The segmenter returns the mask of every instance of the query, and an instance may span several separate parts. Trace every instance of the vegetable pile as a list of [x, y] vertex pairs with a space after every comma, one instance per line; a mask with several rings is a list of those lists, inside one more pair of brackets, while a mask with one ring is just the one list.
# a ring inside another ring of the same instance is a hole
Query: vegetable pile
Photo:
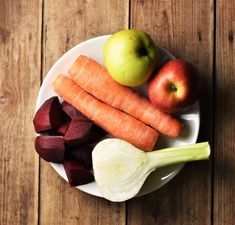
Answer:
[[[36, 133], [41, 134], [35, 138], [35, 148], [40, 157], [49, 162], [62, 163], [71, 187], [89, 183], [95, 179], [104, 197], [113, 201], [124, 201], [136, 195], [149, 174], [157, 168], [175, 163], [205, 159], [209, 159], [210, 151], [208, 143], [197, 144], [185, 147], [172, 148], [159, 151], [151, 152], [154, 148], [160, 134], [175, 138], [180, 135], [183, 125], [173, 114], [182, 112], [192, 105], [198, 98], [199, 89], [198, 72], [194, 66], [182, 60], [172, 60], [164, 65], [154, 74], [159, 58], [159, 52], [150, 36], [143, 32], [134, 30], [124, 30], [112, 35], [104, 47], [104, 57], [105, 67], [88, 57], [81, 54], [73, 63], [68, 72], [68, 77], [59, 73], [50, 86], [63, 100], [61, 104], [57, 95], [46, 100], [36, 113], [33, 121]], [[147, 90], [149, 98], [142, 97], [130, 87], [142, 84], [147, 81]], [[106, 134], [114, 138], [107, 140]], [[148, 81], [152, 75], [156, 76]]]
[[57, 96], [54, 96], [47, 100], [39, 109], [36, 113], [33, 121], [36, 132], [42, 134], [36, 137], [35, 144], [35, 148], [40, 157], [49, 162], [58, 163], [63, 163], [67, 177], [71, 186], [75, 186], [88, 183], [94, 180], [93, 174], [91, 173], [92, 163], [91, 155], [94, 144], [103, 138], [106, 134], [106, 132], [84, 116], [71, 105], [64, 101], [61, 105]]

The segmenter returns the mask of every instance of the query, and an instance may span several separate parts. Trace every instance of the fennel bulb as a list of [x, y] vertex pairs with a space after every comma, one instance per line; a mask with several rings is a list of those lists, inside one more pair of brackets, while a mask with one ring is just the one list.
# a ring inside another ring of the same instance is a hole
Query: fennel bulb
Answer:
[[93, 167], [95, 179], [100, 190], [105, 198], [111, 201], [121, 202], [129, 199], [133, 197], [138, 193], [149, 174], [158, 168], [177, 163], [208, 159], [210, 154], [210, 145], [206, 142], [184, 146], [168, 148], [150, 152], [145, 152], [135, 147], [129, 143], [120, 139], [110, 138], [111, 139], [106, 139], [98, 143], [95, 147], [92, 153]]

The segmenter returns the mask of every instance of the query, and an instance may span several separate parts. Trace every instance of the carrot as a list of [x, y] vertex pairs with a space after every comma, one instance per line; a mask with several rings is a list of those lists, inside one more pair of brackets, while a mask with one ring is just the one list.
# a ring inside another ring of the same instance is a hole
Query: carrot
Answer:
[[103, 103], [85, 91], [81, 88], [73, 81], [69, 78], [59, 74], [52, 84], [53, 89], [66, 101], [72, 105], [79, 111], [113, 136], [127, 141], [137, 147], [147, 151], [152, 150], [155, 144], [158, 137], [158, 132], [152, 128], [139, 121], [125, 113], [120, 111], [109, 105]]
[[168, 115], [160, 111], [154, 106], [145, 98], [140, 96], [135, 92], [131, 89], [125, 86], [119, 84], [112, 79], [109, 75], [106, 69], [95, 61], [85, 56], [81, 55], [77, 59], [73, 64], [69, 71], [69, 75], [80, 87], [100, 100], [118, 109], [123, 111], [141, 121], [146, 124], [151, 126], [160, 132], [168, 136], [173, 137], [177, 137], [181, 130], [182, 125], [179, 121]]

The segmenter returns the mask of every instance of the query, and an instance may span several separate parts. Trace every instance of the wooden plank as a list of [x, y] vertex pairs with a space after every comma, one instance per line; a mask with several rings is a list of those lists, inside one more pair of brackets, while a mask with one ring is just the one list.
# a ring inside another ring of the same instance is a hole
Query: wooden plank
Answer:
[[235, 24], [235, 2], [231, 0], [229, 1], [223, 1], [219, 0], [216, 5], [217, 7], [216, 14], [216, 102], [215, 133], [215, 141], [214, 184], [214, 225], [221, 225], [219, 224], [227, 225], [234, 224], [235, 218], [235, 160], [235, 120], [234, 122], [235, 108], [234, 102], [235, 100], [235, 76], [234, 78], [235, 70], [235, 44], [234, 40]]
[[34, 142], [35, 134], [32, 123], [36, 99], [40, 84], [40, 66], [41, 62], [40, 58], [41, 42], [41, 0], [14, 0], [10, 1], [6, 0], [0, 1], [0, 98], [0, 144], [1, 148], [0, 161], [0, 224], [5, 225], [12, 224], [19, 225], [32, 224], [36, 225], [38, 221], [38, 167], [39, 163], [38, 156], [34, 150]]
[[[114, 1], [116, 0], [108, 1], [101, 0], [85, 1], [68, 1], [64, 0], [58, 1], [53, 1], [45, 0], [44, 23], [44, 75], [57, 59], [66, 51], [80, 42], [87, 39], [97, 36], [111, 33], [128, 26], [128, 0]], [[125, 223], [125, 204], [116, 204], [85, 194], [74, 188], [70, 188], [68, 184], [61, 178], [55, 172], [48, 163], [41, 161], [41, 165], [40, 218], [40, 224], [44, 225], [65, 224], [71, 225], [76, 224], [109, 225], [113, 224], [117, 225]]]
[[[175, 0], [167, 1], [155, 1], [153, 0], [145, 1], [131, 0], [131, 28], [139, 29], [148, 32], [153, 38], [157, 44], [168, 49], [175, 55], [191, 62], [197, 66], [203, 78], [204, 85], [202, 91], [202, 111], [201, 136], [200, 140], [211, 140], [213, 115], [211, 116], [212, 111], [213, 57], [213, 5], [212, 1], [192, 1]], [[132, 200], [128, 204], [128, 225], [157, 224], [204, 225], [211, 224], [211, 204], [210, 193], [211, 185], [210, 166], [208, 162], [202, 162], [188, 164], [178, 176], [170, 183], [161, 189], [150, 195]]]

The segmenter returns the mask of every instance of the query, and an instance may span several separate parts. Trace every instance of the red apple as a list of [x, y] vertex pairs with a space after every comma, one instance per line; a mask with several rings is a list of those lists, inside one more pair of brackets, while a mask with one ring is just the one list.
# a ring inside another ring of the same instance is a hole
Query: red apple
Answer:
[[199, 92], [199, 75], [197, 69], [190, 63], [180, 59], [176, 59], [168, 62], [162, 66], [148, 86], [148, 95], [151, 102], [158, 108], [162, 111], [168, 113], [175, 113], [182, 112], [197, 100]]

